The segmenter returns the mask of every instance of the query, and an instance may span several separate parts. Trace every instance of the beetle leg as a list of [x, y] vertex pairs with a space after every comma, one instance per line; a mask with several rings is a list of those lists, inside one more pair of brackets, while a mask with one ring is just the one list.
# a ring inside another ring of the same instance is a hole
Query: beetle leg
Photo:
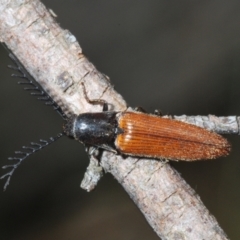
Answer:
[[87, 95], [86, 89], [84, 84], [82, 81], [81, 84], [83, 88], [83, 90], [84, 96], [87, 102], [91, 104], [99, 104], [103, 105], [103, 112], [106, 111], [108, 111], [108, 105], [109, 105], [105, 100], [101, 99], [89, 99], [89, 97]]
[[139, 106], [137, 107], [135, 107], [134, 110], [138, 112], [147, 113], [147, 111], [143, 108]]

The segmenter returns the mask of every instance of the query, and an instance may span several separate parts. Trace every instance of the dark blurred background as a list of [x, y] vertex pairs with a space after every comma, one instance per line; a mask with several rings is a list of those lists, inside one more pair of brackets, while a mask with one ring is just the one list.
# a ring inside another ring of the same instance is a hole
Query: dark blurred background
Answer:
[[[63, 28], [69, 29], [78, 39], [85, 55], [94, 63], [99, 70], [109, 76], [116, 90], [123, 95], [130, 106], [141, 106], [151, 112], [155, 109], [160, 109], [165, 114], [186, 115], [201, 115], [214, 114], [219, 116], [240, 115], [239, 97], [240, 79], [240, 0], [176, 1], [149, 0], [145, 1], [119, 1], [43, 0], [44, 4], [58, 15], [57, 20]], [[154, 240], [158, 238], [139, 211], [119, 184], [108, 174], [101, 180], [95, 191], [88, 193], [78, 187], [88, 164], [88, 159], [83, 147], [77, 142], [63, 138], [54, 144], [32, 156], [22, 164], [13, 176], [6, 192], [0, 192], [0, 239], [48, 240], [52, 239], [113, 240]], [[1, 138], [0, 165], [8, 164], [7, 158], [29, 142], [54, 136], [61, 131], [62, 118], [49, 107], [45, 106], [16, 84], [17, 80], [10, 77], [11, 72], [6, 66], [10, 63], [6, 51], [0, 46], [0, 70], [1, 76], [0, 93], [1, 120], [0, 118]], [[234, 147], [229, 157], [216, 160], [191, 163], [178, 162], [172, 164], [196, 191], [231, 239], [240, 239], [240, 188], [240, 136], [226, 136]], [[2, 187], [5, 181], [1, 181]], [[2, 170], [1, 174], [7, 171]]]

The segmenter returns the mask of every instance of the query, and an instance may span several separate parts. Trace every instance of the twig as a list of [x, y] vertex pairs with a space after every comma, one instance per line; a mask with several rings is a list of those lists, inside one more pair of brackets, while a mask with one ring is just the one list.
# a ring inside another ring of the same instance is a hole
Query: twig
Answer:
[[[66, 115], [77, 114], [92, 111], [101, 111], [101, 107], [97, 105], [92, 105], [87, 102], [82, 93], [81, 82], [85, 84], [89, 98], [94, 99], [101, 98], [112, 104], [111, 110], [122, 111], [126, 109], [126, 103], [119, 94], [115, 92], [107, 77], [96, 70], [83, 54], [81, 49], [75, 38], [68, 30], [64, 30], [55, 22], [54, 17], [39, 0], [13, 1], [2, 0], [0, 6], [0, 40], [6, 43], [23, 64], [29, 72], [62, 109]], [[195, 193], [169, 164], [154, 160], [129, 157], [124, 159], [120, 156], [105, 151], [101, 159], [101, 164], [105, 171], [110, 173], [119, 181], [142, 212], [152, 227], [161, 239], [227, 239], [226, 235]], [[206, 121], [211, 125], [220, 126], [209, 117]]]

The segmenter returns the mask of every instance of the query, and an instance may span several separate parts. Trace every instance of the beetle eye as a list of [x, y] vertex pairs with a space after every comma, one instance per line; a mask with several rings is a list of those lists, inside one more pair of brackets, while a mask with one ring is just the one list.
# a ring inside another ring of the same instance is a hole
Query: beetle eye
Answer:
[[72, 118], [68, 119], [68, 120], [64, 122], [63, 127], [63, 131], [66, 136], [74, 138], [73, 129], [74, 118]]

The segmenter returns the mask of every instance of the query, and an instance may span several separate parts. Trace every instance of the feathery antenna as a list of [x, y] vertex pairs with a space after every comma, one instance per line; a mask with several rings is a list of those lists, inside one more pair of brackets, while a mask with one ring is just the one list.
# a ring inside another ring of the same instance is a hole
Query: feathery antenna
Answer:
[[[11, 75], [13, 77], [23, 79], [17, 83], [24, 86], [24, 90], [29, 91], [31, 95], [36, 96], [38, 100], [43, 101], [45, 105], [49, 105], [53, 107], [55, 111], [59, 113], [64, 120], [68, 119], [66, 115], [58, 105], [42, 88], [27, 71], [18, 59], [4, 43], [2, 44], [9, 53], [9, 58], [13, 61], [14, 65], [9, 65], [7, 67], [17, 72]], [[5, 169], [10, 168], [9, 172], [0, 177], [0, 179], [7, 179], [3, 189], [6, 190], [12, 176], [15, 171], [21, 163], [24, 160], [31, 155], [56, 141], [65, 134], [59, 133], [56, 137], [52, 137], [48, 140], [44, 140], [40, 139], [37, 143], [31, 141], [30, 146], [23, 146], [21, 151], [15, 151], [15, 157], [9, 157], [8, 160], [15, 161], [17, 162], [13, 164], [6, 165], [1, 168]]]
[[12, 169], [7, 173], [0, 177], [0, 179], [2, 179], [7, 178], [6, 182], [4, 185], [4, 191], [5, 191], [10, 182], [10, 180], [13, 174], [18, 167], [22, 162], [24, 160], [31, 155], [38, 151], [39, 151], [49, 145], [56, 141], [61, 137], [63, 136], [63, 133], [59, 133], [57, 136], [49, 138], [49, 140], [48, 141], [40, 139], [38, 143], [32, 142], [31, 141], [30, 146], [23, 146], [22, 149], [24, 150], [20, 151], [15, 151], [15, 156], [13, 157], [9, 157], [8, 160], [18, 161], [14, 164], [6, 165], [1, 168], [5, 169], [10, 168]]
[[17, 78], [23, 79], [17, 83], [24, 86], [23, 90], [30, 91], [31, 96], [36, 96], [38, 100], [42, 101], [47, 105], [52, 106], [54, 110], [58, 112], [64, 120], [68, 118], [67, 117], [63, 112], [61, 108], [58, 105], [40, 86], [27, 71], [20, 62], [14, 54], [10, 53], [9, 54], [10, 59], [14, 62], [15, 66], [12, 65], [8, 65], [8, 69], [9, 68], [13, 70], [18, 73], [15, 73], [10, 76]]

